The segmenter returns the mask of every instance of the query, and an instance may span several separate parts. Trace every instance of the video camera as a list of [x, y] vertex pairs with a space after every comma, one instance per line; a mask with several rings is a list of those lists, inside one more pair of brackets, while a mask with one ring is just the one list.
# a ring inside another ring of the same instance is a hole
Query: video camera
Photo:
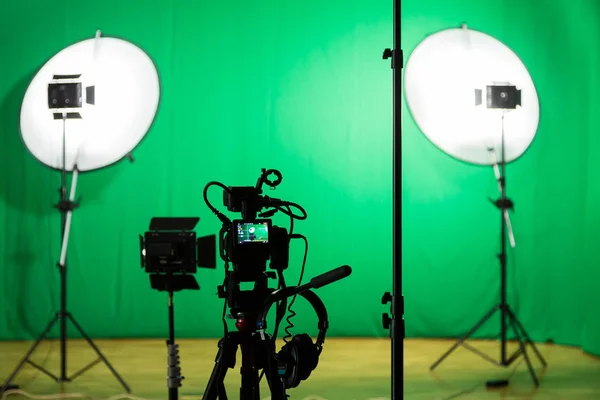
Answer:
[[[275, 226], [269, 218], [279, 211], [294, 219], [304, 220], [307, 216], [305, 210], [297, 204], [263, 195], [263, 184], [275, 189], [282, 181], [282, 174], [277, 170], [263, 168], [255, 186], [226, 186], [219, 182], [209, 182], [204, 189], [204, 200], [211, 211], [218, 217], [222, 224], [219, 236], [219, 247], [221, 259], [233, 265], [233, 271], [227, 271], [224, 284], [218, 288], [219, 298], [226, 298], [232, 315], [236, 316], [239, 312], [256, 312], [263, 304], [264, 300], [273, 290], [268, 287], [268, 278], [282, 278], [281, 272], [289, 267], [289, 244], [293, 237], [292, 226], [289, 233], [286, 228]], [[220, 186], [223, 190], [223, 205], [231, 212], [240, 212], [242, 218], [231, 220], [213, 206], [208, 199], [207, 192], [211, 186]], [[240, 290], [240, 283], [255, 282], [254, 290], [246, 291]], [[292, 214], [291, 207], [301, 210], [301, 215]], [[267, 272], [267, 261], [272, 271]]]

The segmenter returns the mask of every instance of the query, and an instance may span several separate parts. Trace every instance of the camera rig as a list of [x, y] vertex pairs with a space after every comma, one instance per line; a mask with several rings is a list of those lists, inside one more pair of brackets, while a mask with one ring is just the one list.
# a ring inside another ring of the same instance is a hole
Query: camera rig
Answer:
[[[264, 184], [273, 189], [282, 182], [282, 174], [277, 170], [263, 168], [255, 186], [226, 186], [219, 182], [208, 182], [203, 191], [205, 203], [223, 224], [219, 234], [219, 251], [221, 259], [225, 262], [225, 277], [223, 285], [218, 287], [218, 296], [225, 300], [223, 320], [224, 336], [219, 342], [219, 349], [214, 367], [202, 400], [227, 399], [223, 383], [227, 370], [235, 367], [237, 347], [241, 347], [242, 354], [240, 400], [260, 400], [259, 383], [264, 374], [268, 382], [273, 400], [283, 400], [287, 398], [286, 389], [297, 387], [317, 366], [328, 327], [328, 318], [325, 306], [318, 296], [310, 291], [351, 275], [350, 266], [343, 266], [314, 278], [307, 284], [301, 286], [308, 249], [308, 240], [302, 235], [293, 233], [294, 220], [305, 220], [308, 214], [300, 205], [262, 194]], [[291, 308], [297, 295], [302, 296], [311, 305], [318, 317], [318, 334], [315, 343], [307, 333], [292, 336], [289, 330], [293, 327], [291, 319], [295, 314]], [[298, 286], [286, 286], [283, 272], [289, 267], [290, 239], [303, 239], [306, 245]], [[241, 213], [241, 219], [231, 220], [212, 205], [208, 199], [208, 189], [212, 186], [223, 188], [223, 204], [228, 211]], [[275, 346], [279, 326], [286, 313], [286, 306], [290, 314], [283, 347], [278, 353]], [[271, 306], [277, 303], [275, 328], [272, 335], [266, 334], [266, 316]], [[278, 211], [290, 217], [290, 230], [274, 225], [270, 219]], [[225, 319], [226, 307], [230, 306], [230, 316], [235, 319], [237, 331], [229, 332]], [[279, 278], [277, 288], [269, 288], [269, 279]], [[241, 290], [241, 283], [254, 283], [252, 290]], [[301, 214], [293, 214], [292, 208], [299, 210]], [[293, 296], [289, 307], [286, 300]]]
[[[231, 316], [236, 317], [241, 313], [247, 314], [256, 314], [262, 307], [265, 299], [273, 290], [268, 287], [268, 279], [284, 280], [282, 272], [289, 266], [289, 245], [292, 238], [304, 239], [307, 244], [305, 236], [293, 234], [293, 219], [302, 220], [307, 218], [307, 212], [297, 204], [263, 195], [263, 184], [275, 189], [282, 181], [282, 173], [273, 169], [263, 169], [255, 186], [226, 186], [218, 182], [209, 182], [204, 189], [204, 199], [208, 207], [222, 221], [222, 227], [219, 233], [219, 251], [221, 259], [226, 263], [225, 281], [218, 289], [219, 298], [227, 299], [227, 304], [231, 310]], [[240, 212], [242, 218], [231, 220], [213, 206], [208, 199], [207, 191], [212, 186], [220, 186], [223, 190], [223, 205], [231, 212]], [[285, 228], [274, 225], [270, 219], [279, 210], [290, 217], [290, 232]], [[253, 290], [240, 290], [240, 284], [254, 282]], [[302, 214], [292, 214], [292, 208], [298, 209]], [[227, 268], [229, 263], [234, 267], [231, 271]], [[275, 175], [275, 179], [270, 179], [270, 175]], [[268, 262], [270, 271], [266, 271]]]

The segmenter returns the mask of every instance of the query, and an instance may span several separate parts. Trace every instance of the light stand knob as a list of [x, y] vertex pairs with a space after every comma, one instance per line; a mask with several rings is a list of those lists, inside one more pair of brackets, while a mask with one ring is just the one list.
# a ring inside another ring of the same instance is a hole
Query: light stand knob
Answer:
[[[391, 319], [388, 313], [383, 313], [382, 316], [382, 322], [384, 329], [389, 330], [391, 326]], [[393, 297], [390, 292], [385, 292], [382, 298], [381, 302], [384, 306], [385, 305], [392, 302], [393, 298]]]
[[391, 320], [390, 316], [386, 313], [383, 313], [382, 316], [382, 321], [384, 329], [389, 330], [391, 325]]
[[181, 387], [182, 385], [181, 381], [185, 378], [181, 374], [180, 360], [179, 351], [179, 344], [168, 344], [168, 372], [167, 383], [169, 389]]

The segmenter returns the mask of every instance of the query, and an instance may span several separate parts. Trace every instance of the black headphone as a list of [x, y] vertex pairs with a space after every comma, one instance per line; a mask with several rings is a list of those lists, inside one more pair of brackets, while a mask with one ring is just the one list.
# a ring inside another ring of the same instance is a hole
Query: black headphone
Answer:
[[[297, 294], [308, 301], [314, 310], [318, 317], [318, 328], [319, 332], [315, 343], [308, 334], [304, 333], [295, 335], [275, 356], [279, 367], [285, 371], [282, 378], [286, 388], [295, 388], [304, 380], [308, 379], [312, 371], [316, 369], [325, 339], [328, 326], [328, 314], [324, 304], [317, 294], [309, 290], [305, 290]], [[262, 327], [266, 327], [266, 316], [272, 304], [287, 297], [287, 293], [296, 288], [292, 287], [275, 291], [271, 294], [275, 299], [268, 304], [263, 311], [260, 319]]]

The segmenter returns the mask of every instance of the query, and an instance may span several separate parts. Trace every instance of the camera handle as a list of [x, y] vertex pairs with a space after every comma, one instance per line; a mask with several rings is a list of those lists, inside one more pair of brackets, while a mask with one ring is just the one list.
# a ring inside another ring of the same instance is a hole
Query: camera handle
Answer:
[[[256, 189], [258, 193], [262, 193], [262, 185], [265, 184], [270, 187], [274, 188], [279, 185], [282, 181], [282, 176], [281, 172], [275, 169], [269, 169], [261, 168], [261, 174], [258, 180], [256, 185]], [[269, 177], [272, 173], [276, 176], [276, 180], [270, 180]]]

